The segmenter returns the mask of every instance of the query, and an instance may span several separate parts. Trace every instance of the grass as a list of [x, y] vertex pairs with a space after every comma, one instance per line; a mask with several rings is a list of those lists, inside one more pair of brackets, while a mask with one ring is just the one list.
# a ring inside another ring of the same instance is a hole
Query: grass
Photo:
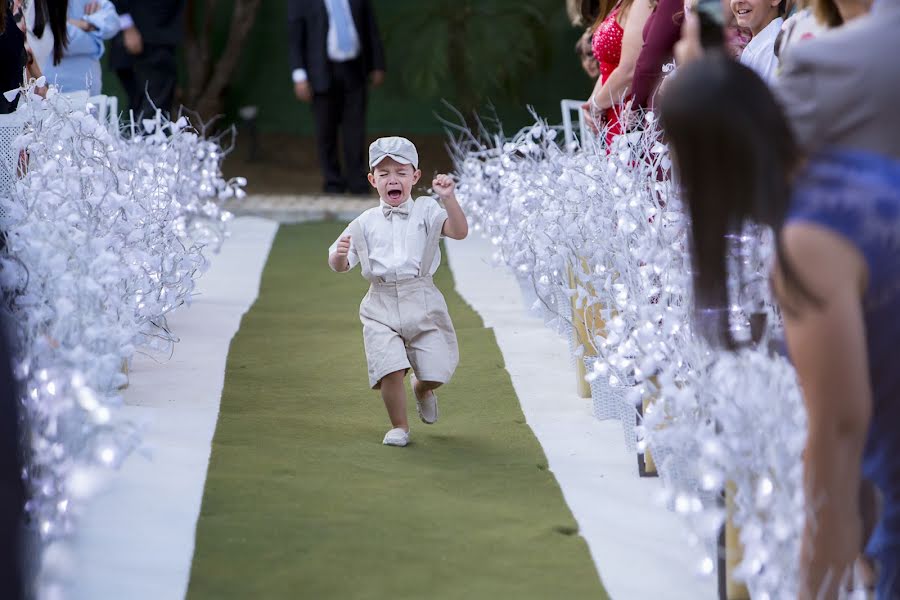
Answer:
[[222, 400], [199, 522], [188, 598], [193, 599], [356, 599], [607, 598], [585, 545], [554, 477], [548, 472], [545, 455], [525, 421], [492, 332], [454, 290], [448, 266], [441, 267], [436, 281], [445, 294], [458, 333], [462, 359], [454, 380], [441, 391], [441, 422], [431, 427], [419, 422], [411, 405], [412, 442], [408, 448], [385, 448], [380, 442], [389, 425], [379, 394], [368, 390], [358, 307], [367, 285], [357, 271], [342, 276], [326, 268], [326, 249], [342, 230], [339, 224], [320, 223], [281, 227], [263, 275], [259, 299], [248, 313], [231, 345]]

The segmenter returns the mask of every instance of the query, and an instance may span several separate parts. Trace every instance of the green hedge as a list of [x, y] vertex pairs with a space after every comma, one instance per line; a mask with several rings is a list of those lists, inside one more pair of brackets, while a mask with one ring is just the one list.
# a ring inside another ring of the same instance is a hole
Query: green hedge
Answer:
[[[254, 105], [259, 107], [259, 126], [262, 131], [310, 134], [314, 130], [310, 110], [296, 101], [293, 96], [287, 47], [286, 0], [266, 0], [262, 5], [227, 97], [228, 118], [233, 120], [239, 106]], [[373, 0], [386, 44], [388, 57], [388, 76], [386, 85], [371, 95], [368, 124], [371, 133], [403, 132], [413, 134], [441, 133], [442, 127], [433, 114], [442, 110], [441, 97], [419, 98], [406, 89], [400, 75], [405, 65], [417, 58], [406, 54], [401, 33], [405, 17], [431, 0]], [[533, 105], [539, 114], [559, 122], [559, 99], [587, 97], [591, 84], [581, 71], [573, 49], [579, 33], [567, 22], [563, 1], [559, 0], [557, 9], [547, 16], [551, 49], [550, 68], [534, 73], [529, 80], [523, 82], [517, 98], [504, 97], [484, 98], [485, 106], [492, 102], [507, 132], [512, 132], [530, 121], [526, 105]], [[230, 14], [223, 10], [217, 24], [215, 45], [220, 49], [225, 41]], [[114, 75], [107, 72], [104, 76], [104, 92], [121, 96], [122, 91]]]

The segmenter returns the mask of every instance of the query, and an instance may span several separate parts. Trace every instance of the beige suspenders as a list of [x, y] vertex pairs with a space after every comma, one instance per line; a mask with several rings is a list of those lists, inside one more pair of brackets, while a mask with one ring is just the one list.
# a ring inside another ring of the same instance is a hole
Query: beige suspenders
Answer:
[[351, 243], [358, 256], [363, 277], [368, 280], [372, 280], [372, 275], [367, 244], [363, 231], [357, 218], [350, 225], [350, 229]]
[[[438, 251], [444, 223], [447, 217], [446, 213], [442, 211], [430, 223], [426, 224], [426, 240], [422, 259], [420, 264], [419, 277], [428, 277]], [[350, 225], [349, 230], [352, 245], [358, 256], [363, 277], [370, 281], [373, 279], [367, 243], [361, 226], [358, 220], [354, 220]]]
[[440, 239], [444, 223], [447, 217], [445, 212], [441, 211], [430, 223], [426, 225], [427, 236], [423, 256], [420, 265], [419, 277], [430, 276], [430, 271], [440, 244]]

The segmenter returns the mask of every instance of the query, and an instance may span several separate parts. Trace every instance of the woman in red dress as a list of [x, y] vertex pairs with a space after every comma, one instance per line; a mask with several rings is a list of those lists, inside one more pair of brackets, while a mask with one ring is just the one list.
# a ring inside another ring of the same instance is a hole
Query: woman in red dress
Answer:
[[643, 29], [651, 10], [649, 0], [608, 0], [601, 2], [599, 14], [594, 25], [592, 37], [592, 47], [600, 68], [601, 75], [590, 98], [582, 107], [586, 118], [593, 129], [599, 131], [605, 122], [609, 127], [606, 137], [607, 147], [614, 137], [623, 132], [618, 118], [630, 93], [635, 67], [643, 42]]

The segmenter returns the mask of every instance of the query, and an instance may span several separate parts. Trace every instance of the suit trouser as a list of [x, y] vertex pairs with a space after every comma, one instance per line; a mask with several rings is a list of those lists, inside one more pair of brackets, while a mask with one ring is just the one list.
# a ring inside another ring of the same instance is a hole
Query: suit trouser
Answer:
[[18, 398], [12, 375], [10, 348], [3, 323], [0, 323], [0, 597], [11, 600], [17, 600], [24, 597], [22, 535], [24, 518], [25, 491], [22, 476], [22, 456], [20, 451], [19, 418]]
[[142, 54], [133, 57], [131, 67], [117, 67], [116, 71], [125, 90], [129, 97], [129, 108], [134, 111], [136, 122], [140, 123], [140, 118], [153, 118], [157, 107], [166, 115], [171, 113], [177, 81], [176, 47], [165, 45], [146, 45]]
[[[316, 134], [319, 160], [326, 192], [339, 192], [364, 193], [370, 188], [366, 179], [365, 142], [365, 121], [367, 102], [367, 83], [365, 77], [359, 77], [360, 68], [352, 63], [330, 62], [332, 86], [326, 91], [314, 94], [312, 106], [316, 123]], [[338, 138], [340, 132], [345, 169], [342, 173], [338, 155]]]

